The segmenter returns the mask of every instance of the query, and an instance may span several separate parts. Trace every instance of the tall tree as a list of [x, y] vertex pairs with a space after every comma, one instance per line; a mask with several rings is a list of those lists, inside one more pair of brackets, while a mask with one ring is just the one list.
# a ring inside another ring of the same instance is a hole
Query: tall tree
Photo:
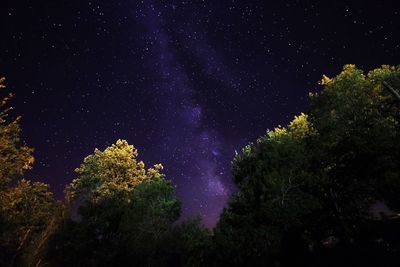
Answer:
[[[13, 120], [10, 115], [11, 108], [6, 108], [6, 104], [13, 94], [10, 94], [0, 101], [0, 145], [0, 255], [0, 266], [21, 266], [26, 250], [47, 225], [54, 211], [55, 203], [53, 196], [49, 189], [48, 185], [38, 182], [33, 182], [23, 179], [21, 180], [24, 172], [32, 167], [34, 159], [32, 155], [33, 150], [25, 145], [21, 144], [20, 135], [20, 124], [19, 126], [20, 116]], [[4, 78], [0, 78], [0, 89], [4, 89]]]
[[[10, 107], [6, 107], [7, 103], [13, 96], [10, 92], [6, 97], [0, 98], [0, 175], [0, 190], [1, 190], [8, 186], [13, 179], [20, 178], [25, 170], [31, 169], [34, 159], [32, 155], [33, 149], [32, 149], [21, 143], [20, 136], [20, 117], [13, 119], [11, 118], [10, 111], [14, 108]], [[0, 93], [5, 87], [4, 82], [6, 78], [0, 78]]]
[[[215, 239], [217, 251], [223, 251], [216, 256], [220, 262], [230, 262], [236, 265], [250, 264], [259, 265], [270, 263], [290, 266], [296, 263], [306, 262], [306, 258], [313, 255], [324, 255], [321, 251], [330, 247], [343, 248], [353, 247], [344, 251], [354, 251], [355, 247], [364, 247], [366, 238], [373, 245], [375, 236], [364, 230], [374, 223], [369, 209], [374, 202], [382, 201], [394, 209], [399, 209], [398, 196], [400, 192], [400, 151], [399, 104], [393, 93], [385, 89], [384, 82], [395, 88], [400, 88], [400, 67], [384, 66], [365, 74], [353, 65], [346, 65], [341, 73], [332, 79], [324, 76], [321, 83], [324, 87], [320, 93], [310, 94], [312, 105], [308, 116], [303, 114], [295, 119], [285, 128], [279, 127], [257, 140], [256, 144], [249, 144], [233, 161], [234, 179], [240, 191], [231, 200], [215, 230]], [[333, 257], [333, 262], [344, 257]]]
[[322, 83], [324, 90], [320, 93], [311, 95], [311, 106], [310, 119], [319, 134], [317, 145], [313, 151], [318, 157], [318, 168], [324, 171], [319, 174], [325, 176], [329, 184], [329, 200], [335, 208], [337, 216], [341, 217], [351, 225], [354, 218], [363, 217], [368, 206], [374, 201], [383, 200], [393, 208], [400, 208], [397, 195], [400, 189], [400, 136], [399, 131], [400, 105], [396, 98], [384, 88], [383, 81], [396, 88], [400, 88], [400, 67], [383, 66], [366, 74], [352, 65], [346, 65], [341, 73], [332, 79], [324, 76]]
[[88, 156], [76, 171], [78, 176], [67, 188], [69, 215], [67, 215], [58, 232], [53, 238], [51, 249], [48, 259], [56, 265], [93, 266], [107, 266], [111, 264], [125, 264], [150, 265], [157, 261], [158, 248], [180, 213], [180, 204], [176, 197], [173, 185], [165, 179], [162, 173], [162, 165], [158, 164], [146, 170], [143, 162], [137, 160], [138, 151], [124, 140], [120, 140], [103, 151], [96, 149], [94, 154]]
[[311, 194], [318, 178], [310, 171], [310, 157], [307, 153], [307, 144], [317, 133], [308, 120], [307, 115], [302, 114], [293, 120], [287, 128], [278, 127], [257, 140], [256, 144], [251, 144], [245, 147], [241, 154], [237, 154], [233, 162], [234, 178], [240, 192], [230, 200], [229, 206], [223, 213], [215, 231], [214, 239], [216, 243], [216, 257], [220, 264], [226, 264], [230, 263], [236, 266], [241, 266], [250, 264], [259, 266], [277, 262], [284, 237], [288, 232], [297, 232], [303, 229], [305, 221], [314, 211], [321, 209], [318, 199]]

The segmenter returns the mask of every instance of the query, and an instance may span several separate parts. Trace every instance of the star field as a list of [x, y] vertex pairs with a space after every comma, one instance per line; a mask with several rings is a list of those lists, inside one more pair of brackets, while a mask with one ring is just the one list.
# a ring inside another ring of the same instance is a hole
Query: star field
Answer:
[[329, 4], [324, 1], [127, 1], [65, 1], [7, 1], [0, 4], [0, 27], [2, 38], [0, 45], [0, 74], [7, 77], [7, 87], [17, 95], [13, 101], [17, 114], [21, 114], [24, 140], [35, 149], [36, 164], [29, 176], [48, 183], [60, 199], [64, 186], [74, 178], [74, 170], [86, 155], [92, 153], [95, 147], [102, 149], [121, 138], [136, 146], [142, 159], [149, 165], [160, 162], [165, 166], [167, 178], [173, 181], [183, 205], [183, 217], [201, 215], [208, 226], [214, 225], [228, 198], [235, 190], [231, 177], [230, 163], [235, 152], [276, 125], [287, 123], [294, 115], [307, 110], [307, 92], [319, 90], [317, 82], [323, 74], [334, 75], [348, 62], [367, 70], [383, 64], [398, 64], [400, 60], [400, 4], [395, 1], [335, 1]]

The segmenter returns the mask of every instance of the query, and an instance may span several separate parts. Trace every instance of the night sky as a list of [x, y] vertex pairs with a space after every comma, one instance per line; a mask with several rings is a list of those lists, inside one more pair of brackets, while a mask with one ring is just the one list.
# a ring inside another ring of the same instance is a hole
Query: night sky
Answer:
[[0, 75], [7, 78], [6, 87], [16, 95], [12, 103], [16, 110], [14, 115], [22, 115], [23, 138], [35, 151], [36, 164], [27, 177], [48, 183], [58, 198], [62, 199], [64, 186], [74, 178], [74, 170], [96, 147], [102, 150], [120, 138], [125, 139], [139, 150], [139, 156], [148, 166], [160, 162], [164, 165], [167, 176], [176, 186], [178, 195], [183, 203], [183, 217], [200, 214], [208, 226], [213, 225], [229, 197], [235, 190], [231, 177], [231, 161], [236, 151], [279, 124], [284, 125], [295, 115], [308, 109], [307, 92], [320, 90], [318, 82], [323, 74], [336, 75], [344, 64], [353, 63], [366, 70], [385, 64], [400, 64], [400, 1], [249, 1], [229, 0], [198, 1], [42, 0], [23, 1], [15, 0], [0, 0]]

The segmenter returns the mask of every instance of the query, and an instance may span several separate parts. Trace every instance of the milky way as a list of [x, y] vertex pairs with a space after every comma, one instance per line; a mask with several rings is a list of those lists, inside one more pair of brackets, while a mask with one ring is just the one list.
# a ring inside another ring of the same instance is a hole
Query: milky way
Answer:
[[[208, 226], [215, 222], [229, 195], [231, 187], [228, 181], [229, 174], [227, 168], [226, 159], [220, 155], [224, 148], [217, 131], [204, 125], [203, 108], [195, 99], [196, 92], [193, 85], [197, 80], [189, 78], [184, 62], [180, 61], [175, 53], [171, 38], [165, 27], [163, 14], [168, 11], [167, 8], [173, 9], [172, 5], [166, 6], [162, 11], [152, 2], [141, 7], [143, 11], [136, 17], [146, 28], [146, 41], [151, 44], [152, 56], [147, 67], [156, 73], [154, 84], [151, 86], [160, 105], [159, 109], [162, 122], [159, 129], [161, 133], [158, 137], [159, 147], [164, 148], [162, 162], [166, 163], [167, 171], [174, 180], [181, 181], [177, 189], [178, 195], [187, 200], [183, 204], [183, 217], [207, 214], [204, 219]], [[197, 43], [187, 43], [187, 52], [196, 55], [201, 60], [212, 63], [200, 64], [208, 75], [215, 74], [215, 54], [203, 53], [199, 55], [200, 51], [211, 51], [206, 47], [201, 46]], [[179, 36], [186, 43], [186, 34], [193, 34], [193, 30], [187, 30]], [[169, 166], [175, 166], [172, 170]]]

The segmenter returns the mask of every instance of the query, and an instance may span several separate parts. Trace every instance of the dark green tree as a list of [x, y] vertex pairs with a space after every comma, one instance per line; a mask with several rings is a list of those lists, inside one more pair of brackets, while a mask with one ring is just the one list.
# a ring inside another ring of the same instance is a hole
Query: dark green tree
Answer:
[[[384, 87], [386, 82], [393, 88], [400, 88], [400, 69], [396, 67], [384, 66], [366, 74], [352, 65], [346, 65], [341, 73], [333, 79], [324, 76], [321, 83], [324, 87], [320, 93], [310, 94], [311, 108], [308, 116], [303, 114], [295, 119], [285, 128], [280, 127], [258, 139], [256, 143], [246, 146], [233, 162], [233, 175], [239, 191], [231, 200], [228, 207], [223, 213], [214, 235], [217, 262], [239, 266], [251, 264], [261, 266], [266, 264], [291, 266], [296, 263], [310, 265], [309, 259], [320, 260], [325, 250], [334, 251], [346, 251], [355, 258], [355, 250], [359, 249], [363, 250], [375, 236], [368, 236], [366, 229], [373, 224], [373, 217], [370, 211], [371, 204], [381, 201], [398, 210], [398, 197], [400, 190], [399, 102], [391, 91]], [[345, 257], [340, 257], [324, 258], [327, 263]]]
[[151, 168], [146, 169], [143, 162], [137, 160], [137, 150], [122, 139], [103, 151], [95, 150], [94, 154], [88, 156], [77, 170], [78, 177], [67, 188], [68, 202], [67, 206], [68, 210], [58, 232], [52, 238], [49, 255], [49, 260], [56, 266], [62, 265], [85, 266], [108, 266], [112, 264], [122, 265], [131, 264], [142, 266], [157, 265], [160, 245], [172, 227], [172, 223], [180, 216], [180, 204], [176, 197], [173, 185], [165, 179], [161, 172], [162, 166], [158, 164]]
[[[230, 200], [229, 206], [223, 213], [215, 230], [216, 256], [218, 264], [232, 264], [236, 266], [273, 264], [278, 262], [284, 236], [288, 233], [304, 231], [304, 225], [310, 215], [321, 208], [318, 199], [311, 193], [317, 185], [317, 178], [310, 170], [310, 157], [307, 153], [307, 143], [318, 134], [308, 121], [307, 115], [302, 114], [293, 120], [287, 128], [280, 127], [268, 132], [266, 136], [259, 138], [255, 144], [251, 144], [245, 147], [241, 154], [236, 155], [233, 164], [234, 178], [240, 192]], [[306, 239], [307, 233], [303, 233]]]
[[365, 74], [353, 65], [346, 65], [341, 73], [333, 79], [324, 76], [322, 83], [325, 89], [320, 93], [311, 95], [311, 106], [310, 119], [320, 136], [312, 153], [316, 153], [318, 160], [318, 169], [323, 170], [320, 175], [325, 177], [329, 185], [328, 199], [335, 208], [337, 217], [342, 217], [350, 226], [352, 218], [363, 217], [369, 205], [376, 200], [383, 200], [393, 208], [399, 208], [398, 198], [400, 174], [400, 154], [399, 121], [400, 104], [386, 88], [382, 83], [386, 82], [395, 88], [400, 88], [400, 69], [396, 67], [384, 66]]
[[211, 231], [203, 225], [200, 217], [195, 217], [175, 226], [168, 236], [165, 244], [168, 250], [167, 254], [171, 263], [170, 266], [207, 266], [211, 265], [210, 259], [213, 245], [211, 237]]

